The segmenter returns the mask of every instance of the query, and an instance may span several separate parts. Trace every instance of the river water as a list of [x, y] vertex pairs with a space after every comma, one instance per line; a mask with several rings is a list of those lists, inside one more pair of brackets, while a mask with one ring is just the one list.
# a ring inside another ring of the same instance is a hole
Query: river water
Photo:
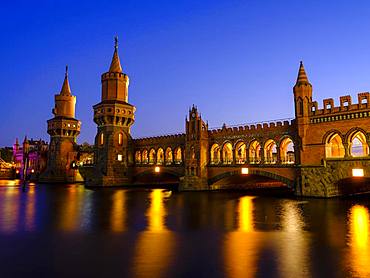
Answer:
[[363, 197], [359, 199], [304, 199], [249, 196], [242, 192], [191, 192], [181, 193], [160, 189], [137, 189], [133, 190], [117, 189], [86, 189], [81, 185], [41, 185], [31, 184], [23, 190], [15, 181], [0, 181], [0, 277], [201, 277], [370, 277], [370, 200]]

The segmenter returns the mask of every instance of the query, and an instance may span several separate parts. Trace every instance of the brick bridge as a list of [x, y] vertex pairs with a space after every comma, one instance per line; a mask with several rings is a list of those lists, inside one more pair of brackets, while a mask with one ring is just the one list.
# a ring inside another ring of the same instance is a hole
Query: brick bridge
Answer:
[[[206, 190], [232, 188], [283, 185], [293, 190], [296, 195], [326, 197], [365, 192], [369, 191], [370, 167], [369, 147], [370, 141], [370, 115], [369, 92], [359, 93], [356, 102], [352, 103], [351, 96], [340, 96], [339, 105], [335, 106], [333, 99], [324, 99], [322, 109], [312, 97], [312, 86], [308, 79], [302, 63], [300, 65], [297, 80], [293, 88], [294, 112], [294, 119], [260, 123], [229, 127], [225, 125], [221, 128], [210, 129], [194, 105], [189, 111], [183, 134], [133, 139], [130, 134], [131, 127], [135, 121], [135, 107], [128, 102], [129, 77], [122, 70], [118, 54], [117, 40], [109, 71], [101, 75], [102, 90], [101, 102], [93, 106], [94, 114], [94, 121], [97, 125], [94, 149], [94, 165], [80, 169], [87, 186], [134, 186], [140, 184], [169, 184], [178, 183], [181, 190]], [[71, 160], [77, 158], [74, 143], [78, 134], [72, 130], [79, 127], [79, 122], [68, 124], [59, 119], [74, 117], [75, 97], [71, 95], [66, 73], [63, 88], [58, 98], [68, 99], [68, 109], [56, 109], [54, 120], [57, 133], [51, 133], [54, 153], [50, 155], [55, 163], [49, 163], [49, 173], [57, 172], [60, 177], [70, 177], [72, 171], [77, 176], [78, 171], [70, 168]], [[48, 182], [57, 181], [56, 177], [47, 176]], [[66, 115], [63, 110], [70, 111]]]

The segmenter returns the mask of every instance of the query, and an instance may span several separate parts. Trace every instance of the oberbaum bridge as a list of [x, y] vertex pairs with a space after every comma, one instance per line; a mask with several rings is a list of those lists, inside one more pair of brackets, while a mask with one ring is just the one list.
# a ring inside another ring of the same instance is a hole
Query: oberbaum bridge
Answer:
[[123, 72], [118, 54], [117, 39], [109, 71], [101, 75], [102, 88], [101, 102], [93, 106], [95, 122], [97, 126], [94, 149], [94, 165], [76, 167], [79, 157], [76, 139], [80, 132], [81, 122], [75, 118], [75, 109], [76, 97], [71, 94], [67, 71], [60, 94], [55, 95], [54, 117], [47, 121], [47, 129], [50, 139], [47, 168], [38, 181], [47, 183], [84, 181], [87, 186], [103, 187], [118, 186], [134, 187], [145, 185], [178, 185], [179, 190], [187, 191], [233, 189], [240, 189], [278, 185], [284, 186], [299, 196], [329, 197], [370, 191], [370, 158], [369, 153], [370, 133], [370, 109], [368, 92], [358, 94], [357, 103], [353, 103], [350, 95], [340, 97], [340, 105], [335, 107], [333, 98], [324, 99], [322, 109], [312, 98], [312, 87], [301, 61], [296, 83], [293, 88], [295, 118], [288, 121], [265, 122], [248, 125], [210, 129], [195, 106], [190, 109], [185, 125], [185, 133], [134, 139], [129, 132], [134, 123], [135, 107], [128, 102], [129, 76]]

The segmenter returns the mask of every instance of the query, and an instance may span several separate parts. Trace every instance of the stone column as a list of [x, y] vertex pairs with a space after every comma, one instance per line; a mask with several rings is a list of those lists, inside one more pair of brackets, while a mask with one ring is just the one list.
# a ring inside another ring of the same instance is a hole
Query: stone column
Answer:
[[277, 159], [276, 164], [281, 164], [281, 152], [280, 145], [277, 144], [276, 146], [277, 150]]
[[343, 143], [344, 150], [345, 152], [344, 156], [345, 158], [350, 157], [349, 146], [349, 144], [347, 143]]

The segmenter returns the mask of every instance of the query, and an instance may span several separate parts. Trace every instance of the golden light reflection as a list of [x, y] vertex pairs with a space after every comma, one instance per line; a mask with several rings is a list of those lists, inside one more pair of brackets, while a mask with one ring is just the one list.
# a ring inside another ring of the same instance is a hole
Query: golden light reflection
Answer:
[[36, 201], [35, 186], [33, 185], [31, 186], [30, 186], [27, 192], [26, 201], [25, 221], [25, 228], [27, 231], [31, 231], [35, 230], [36, 226], [35, 225], [35, 217], [36, 205]]
[[304, 230], [304, 220], [299, 207], [299, 203], [290, 200], [283, 203], [281, 219], [282, 225], [282, 232], [277, 233], [276, 236], [280, 239], [275, 241], [278, 245], [277, 248], [281, 253], [279, 257], [279, 268], [283, 277], [310, 277], [309, 255], [308, 250], [309, 244], [307, 234]]
[[67, 231], [77, 231], [80, 227], [81, 221], [82, 207], [83, 209], [84, 188], [81, 186], [70, 186], [67, 190], [66, 200], [64, 201], [64, 205], [60, 207], [61, 211], [60, 213], [61, 217], [60, 225], [62, 230]]
[[166, 270], [168, 265], [169, 265], [174, 254], [175, 236], [166, 226], [165, 221], [166, 214], [165, 199], [171, 195], [161, 189], [156, 189], [151, 192], [149, 197], [150, 203], [146, 216], [148, 222], [147, 229], [140, 234], [135, 249], [135, 253], [133, 267], [133, 272], [135, 277], [166, 277]]
[[356, 276], [361, 277], [370, 277], [370, 250], [369, 227], [369, 220], [370, 222], [369, 212], [367, 208], [359, 205], [355, 205], [350, 209], [349, 216], [349, 228], [350, 250], [351, 248], [350, 257], [351, 267]]
[[122, 190], [119, 190], [114, 193], [113, 197], [113, 201], [111, 213], [111, 227], [112, 231], [117, 232], [121, 232], [125, 231], [126, 227], [125, 228], [126, 215], [125, 210], [126, 192]]
[[238, 200], [237, 212], [238, 216], [237, 228], [235, 231], [228, 233], [225, 239], [224, 256], [226, 273], [228, 277], [254, 277], [256, 272], [258, 255], [257, 252], [259, 248], [261, 239], [259, 233], [254, 232], [253, 215], [253, 201], [254, 197], [246, 196]]
[[19, 188], [15, 187], [9, 187], [7, 188], [2, 188], [5, 192], [3, 201], [0, 205], [0, 214], [3, 219], [0, 222], [1, 223], [0, 230], [4, 232], [9, 233], [16, 231], [19, 222], [20, 210], [21, 201], [20, 203], [20, 193]]

